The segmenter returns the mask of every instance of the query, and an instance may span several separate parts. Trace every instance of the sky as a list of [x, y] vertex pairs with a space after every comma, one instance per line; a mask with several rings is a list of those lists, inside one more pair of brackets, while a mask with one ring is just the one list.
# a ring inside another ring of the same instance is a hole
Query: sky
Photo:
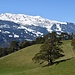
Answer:
[[34, 16], [40, 16], [44, 18], [50, 19], [51, 20], [55, 20], [65, 22], [74, 22], [75, 24], [75, 0], [0, 0], [0, 14], [5, 13], [21, 14], [24, 14]]

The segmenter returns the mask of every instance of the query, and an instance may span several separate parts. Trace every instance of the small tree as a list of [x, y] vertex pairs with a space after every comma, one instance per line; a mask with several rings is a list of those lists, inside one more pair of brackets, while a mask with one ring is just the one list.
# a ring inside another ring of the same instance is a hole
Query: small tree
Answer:
[[[49, 62], [48, 63], [48, 65], [52, 65], [54, 60], [58, 58], [63, 56], [64, 55], [60, 53], [63, 52], [63, 51], [60, 46], [61, 45], [61, 41], [60, 40], [57, 36], [57, 35], [53, 33], [54, 34], [52, 34], [52, 38], [49, 39], [45, 41], [45, 43], [41, 46], [40, 50], [41, 48], [40, 52], [35, 55], [32, 60], [36, 62], [41, 62], [39, 63], [43, 62], [42, 63], [45, 61]], [[55, 36], [54, 38], [53, 36]]]
[[30, 42], [25, 40], [25, 41], [20, 44], [20, 47], [21, 49], [31, 45], [31, 43]]
[[17, 51], [19, 49], [19, 45], [17, 41], [12, 41], [10, 44], [10, 49], [14, 51]]

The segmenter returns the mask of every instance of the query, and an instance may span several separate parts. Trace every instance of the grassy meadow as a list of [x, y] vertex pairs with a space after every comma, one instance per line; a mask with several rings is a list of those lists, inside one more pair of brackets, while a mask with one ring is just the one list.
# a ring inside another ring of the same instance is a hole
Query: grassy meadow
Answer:
[[60, 58], [57, 60], [55, 61], [57, 62], [59, 62], [51, 66], [45, 66], [47, 63], [46, 62], [41, 65], [38, 63], [34, 63], [32, 60], [32, 59], [37, 52], [39, 52], [41, 44], [38, 44], [31, 46], [28, 47], [14, 53], [8, 55], [4, 57], [0, 58], [0, 75], [75, 75], [75, 57], [74, 59], [75, 55], [72, 49], [71, 45], [71, 41], [69, 40], [65, 41], [64, 40], [62, 47], [64, 51], [64, 55], [65, 55], [64, 57]]

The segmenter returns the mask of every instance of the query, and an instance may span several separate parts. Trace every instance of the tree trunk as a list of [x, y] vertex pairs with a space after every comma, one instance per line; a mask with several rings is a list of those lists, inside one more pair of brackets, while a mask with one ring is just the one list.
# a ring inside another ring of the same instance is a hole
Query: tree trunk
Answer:
[[48, 65], [52, 65], [53, 63], [53, 61], [51, 57], [51, 53], [49, 49], [48, 61]]
[[48, 60], [48, 65], [52, 65], [53, 63], [52, 59]]

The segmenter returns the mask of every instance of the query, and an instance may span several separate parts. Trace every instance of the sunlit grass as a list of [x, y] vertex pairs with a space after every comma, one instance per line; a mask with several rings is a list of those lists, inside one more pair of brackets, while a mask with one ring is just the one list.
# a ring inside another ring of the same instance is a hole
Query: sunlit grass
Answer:
[[[64, 60], [66, 60], [65, 61], [58, 63], [60, 64], [55, 64], [51, 66], [47, 67], [49, 66], [43, 67], [43, 66], [47, 64], [45, 63], [41, 65], [37, 63], [34, 63], [32, 60], [32, 59], [37, 52], [39, 52], [40, 48], [41, 45], [39, 44], [28, 47], [21, 50], [17, 52], [11, 54], [7, 56], [0, 58], [0, 75], [75, 75], [75, 58], [73, 58], [71, 57], [75, 57], [75, 55], [73, 51], [70, 43], [71, 43], [70, 39], [69, 41], [64, 41], [64, 45], [63, 43], [62, 47], [64, 51], [65, 56], [63, 57], [58, 59], [57, 61]], [[65, 59], [68, 59], [71, 58], [73, 59], [67, 60]]]

